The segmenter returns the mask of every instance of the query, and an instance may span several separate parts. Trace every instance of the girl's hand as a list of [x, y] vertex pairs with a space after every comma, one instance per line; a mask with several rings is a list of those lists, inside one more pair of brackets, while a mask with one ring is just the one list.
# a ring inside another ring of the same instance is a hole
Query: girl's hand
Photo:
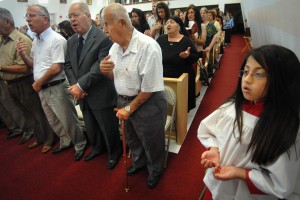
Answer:
[[190, 39], [193, 41], [197, 40], [196, 39], [195, 35], [191, 34], [190, 36], [189, 34]]
[[211, 49], [210, 47], [206, 47], [203, 51], [206, 51], [204, 52], [209, 53]]
[[213, 174], [215, 178], [216, 179], [224, 181], [228, 180], [237, 179], [241, 179], [246, 180], [246, 169], [242, 168], [240, 168], [233, 166], [221, 166], [219, 165], [214, 169]]
[[157, 23], [154, 27], [153, 26], [154, 30], [159, 30], [164, 26], [160, 23]]
[[146, 30], [145, 29], [144, 34], [150, 36], [151, 38], [151, 30]]
[[205, 166], [203, 167], [205, 168], [209, 168], [219, 166], [220, 155], [219, 154], [219, 149], [215, 147], [211, 147], [208, 151], [203, 152], [203, 153], [201, 157], [201, 165]]

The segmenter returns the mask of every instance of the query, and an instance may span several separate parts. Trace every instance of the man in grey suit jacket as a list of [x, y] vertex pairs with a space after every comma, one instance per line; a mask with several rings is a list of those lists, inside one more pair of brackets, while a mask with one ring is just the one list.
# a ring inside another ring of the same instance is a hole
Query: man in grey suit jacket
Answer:
[[92, 146], [92, 150], [85, 158], [86, 161], [90, 160], [99, 155], [106, 149], [109, 157], [108, 168], [111, 169], [117, 164], [119, 158], [122, 153], [122, 149], [120, 143], [120, 136], [118, 128], [118, 120], [115, 115], [114, 109], [117, 100], [117, 96], [113, 81], [100, 74], [99, 65], [100, 61], [107, 55], [112, 43], [106, 35], [99, 29], [92, 25], [91, 15], [87, 4], [83, 3], [73, 3], [69, 9], [69, 16], [72, 27], [77, 34], [75, 34], [67, 41], [67, 48], [66, 61], [64, 67], [66, 74], [71, 86], [69, 90], [73, 96], [77, 99], [80, 105], [85, 123], [88, 139]]

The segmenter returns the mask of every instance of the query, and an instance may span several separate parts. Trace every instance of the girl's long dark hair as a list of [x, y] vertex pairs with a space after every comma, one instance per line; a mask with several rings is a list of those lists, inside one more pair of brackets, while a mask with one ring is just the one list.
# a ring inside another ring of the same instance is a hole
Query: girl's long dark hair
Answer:
[[148, 23], [146, 19], [143, 11], [139, 9], [135, 8], [133, 8], [130, 14], [130, 17], [132, 17], [132, 13], [136, 13], [139, 17], [139, 24], [136, 26], [137, 30], [143, 33], [146, 31], [144, 30], [149, 30], [150, 28]]
[[189, 25], [188, 12], [188, 10], [193, 9], [195, 13], [195, 21], [197, 25], [198, 31], [198, 33], [199, 37], [200, 37], [202, 33], [202, 29], [201, 24], [203, 23], [200, 13], [199, 9], [197, 9], [195, 5], [191, 4], [187, 7], [186, 12], [186, 14], [184, 24], [185, 27], [188, 27]]
[[[156, 8], [157, 18], [161, 23], [162, 25], [163, 23], [164, 20], [166, 22], [169, 18], [171, 16], [169, 8], [167, 4], [163, 2], [159, 2], [161, 3], [158, 3]], [[164, 9], [165, 13], [165, 19], [162, 19], [158, 14], [158, 9]]]
[[[276, 45], [266, 45], [252, 50], [246, 57], [241, 67], [243, 69], [249, 57], [251, 56], [266, 70], [268, 75], [267, 88], [267, 93], [264, 102], [264, 108], [253, 131], [253, 135], [248, 148], [248, 152], [251, 151], [252, 155], [252, 161], [260, 165], [265, 165], [274, 161], [282, 154], [286, 151], [289, 155], [289, 150], [295, 143], [298, 132], [299, 126], [300, 96], [300, 64], [296, 55], [289, 49]], [[235, 106], [236, 114], [235, 124], [237, 124], [239, 132], [241, 138], [243, 128], [242, 105], [245, 100], [241, 88], [241, 78], [239, 78], [238, 85], [233, 95], [227, 100], [234, 102]]]

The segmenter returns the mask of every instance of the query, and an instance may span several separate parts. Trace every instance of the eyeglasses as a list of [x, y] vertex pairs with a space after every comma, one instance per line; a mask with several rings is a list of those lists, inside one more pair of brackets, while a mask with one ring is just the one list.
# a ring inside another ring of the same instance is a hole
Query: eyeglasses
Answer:
[[81, 16], [81, 13], [71, 13], [67, 16], [68, 18], [69, 19], [75, 18], [73, 19], [75, 19]]
[[251, 77], [255, 79], [259, 80], [265, 77], [267, 77], [267, 74], [265, 73], [253, 72], [255, 73], [250, 73], [250, 71], [246, 70], [240, 70], [239, 73], [239, 77], [246, 77], [250, 74]]
[[39, 14], [27, 14], [29, 13], [25, 14], [25, 18], [33, 18], [39, 16], [45, 16], [47, 15]]

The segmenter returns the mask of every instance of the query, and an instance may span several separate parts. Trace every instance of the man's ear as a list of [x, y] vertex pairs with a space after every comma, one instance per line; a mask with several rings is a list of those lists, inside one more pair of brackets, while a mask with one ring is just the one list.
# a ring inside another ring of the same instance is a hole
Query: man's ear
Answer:
[[88, 13], [85, 15], [90, 19], [91, 19], [91, 15], [92, 14]]
[[127, 24], [125, 20], [124, 19], [120, 19], [120, 23], [122, 27], [126, 26]]
[[7, 18], [4, 19], [4, 20], [6, 24], [9, 24], [10, 22], [11, 21]]

